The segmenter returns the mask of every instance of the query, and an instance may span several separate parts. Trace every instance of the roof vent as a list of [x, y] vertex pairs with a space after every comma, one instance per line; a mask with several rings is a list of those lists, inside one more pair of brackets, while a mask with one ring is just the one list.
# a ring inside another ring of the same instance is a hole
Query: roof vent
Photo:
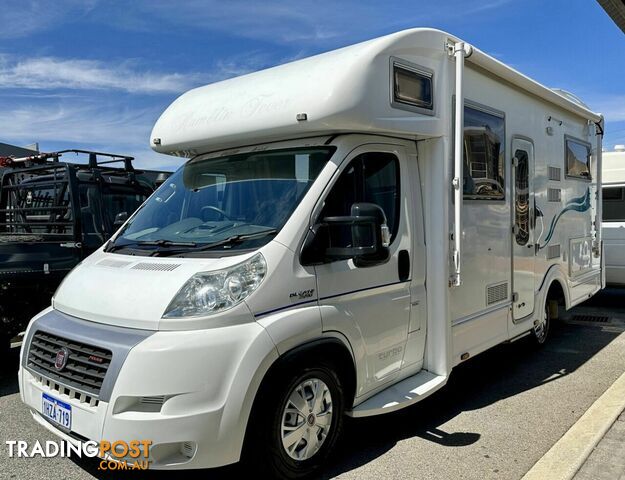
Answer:
[[577, 104], [589, 110], [591, 109], [578, 97], [574, 94], [568, 91], [562, 89], [556, 88], [552, 88], [552, 91], [572, 102]]

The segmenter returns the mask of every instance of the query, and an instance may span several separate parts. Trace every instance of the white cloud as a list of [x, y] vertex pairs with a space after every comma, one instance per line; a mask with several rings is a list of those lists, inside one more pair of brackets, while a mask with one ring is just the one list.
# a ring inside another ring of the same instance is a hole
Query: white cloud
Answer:
[[150, 130], [158, 115], [156, 109], [148, 109], [132, 111], [123, 108], [105, 107], [95, 102], [90, 103], [74, 101], [72, 105], [62, 102], [48, 105], [34, 104], [22, 104], [12, 107], [5, 107], [0, 118], [0, 129], [3, 139], [24, 143], [39, 141], [67, 142], [68, 146], [73, 143], [88, 143], [127, 146], [137, 146], [144, 142], [147, 146]]
[[109, 19], [112, 15], [121, 20], [115, 24], [120, 28], [145, 30], [152, 23], [166, 23], [280, 44], [336, 46], [409, 27], [430, 25], [452, 19], [462, 19], [504, 6], [512, 0], [443, 0], [423, 7], [416, 2], [369, 2], [361, 0], [344, 0], [339, 3], [332, 0], [317, 0], [305, 2], [294, 2], [290, 0], [269, 0], [261, 2], [254, 0], [186, 0], [182, 2], [172, 2], [168, 0], [135, 1], [131, 7], [107, 11]]
[[0, 55], [0, 89], [23, 89], [32, 90], [35, 95], [42, 96], [40, 91], [62, 90], [49, 95], [63, 96], [63, 91], [74, 90], [113, 90], [145, 94], [180, 93], [194, 87], [255, 71], [275, 64], [293, 60], [298, 57], [276, 59], [264, 52], [254, 51], [215, 60], [206, 72], [168, 73], [141, 70], [144, 66], [135, 61], [127, 60], [119, 63], [80, 59], [68, 59], [53, 57], [16, 58], [9, 55]]
[[97, 5], [97, 0], [2, 0], [0, 11], [0, 38], [17, 38], [27, 36], [33, 33], [45, 31], [57, 27], [60, 22], [65, 21], [70, 17], [77, 20], [89, 13]]
[[127, 61], [111, 66], [111, 62], [79, 59], [66, 59], [51, 57], [40, 57], [12, 60], [4, 55], [0, 60], [0, 88], [50, 89], [104, 89], [146, 93], [167, 93], [184, 91], [198, 84], [200, 75], [195, 73], [190, 74], [145, 72], [133, 67], [133, 62]]
[[149, 134], [161, 110], [156, 108], [131, 110], [123, 106], [119, 101], [105, 108], [97, 102], [82, 98], [75, 98], [69, 103], [62, 101], [43, 105], [39, 103], [26, 104], [5, 108], [0, 118], [0, 129], [3, 141], [20, 145], [38, 142], [44, 151], [74, 148], [88, 149], [132, 156], [136, 159], [135, 166], [141, 168], [175, 170], [185, 159], [159, 154], [149, 149]]

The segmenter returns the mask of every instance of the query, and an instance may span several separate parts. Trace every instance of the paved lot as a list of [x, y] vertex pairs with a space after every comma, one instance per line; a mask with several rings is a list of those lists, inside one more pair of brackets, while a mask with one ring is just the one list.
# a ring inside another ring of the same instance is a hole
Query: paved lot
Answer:
[[[609, 323], [591, 323], [580, 321], [568, 321], [555, 326], [550, 343], [540, 351], [529, 350], [523, 342], [498, 347], [467, 362], [454, 370], [447, 387], [415, 407], [381, 417], [349, 421], [345, 435], [325, 478], [462, 479], [519, 479], [568, 429], [625, 369], [625, 290], [605, 291], [572, 313], [581, 315], [594, 314], [610, 315]], [[51, 435], [32, 421], [19, 399], [15, 374], [17, 367], [17, 351], [0, 365], [0, 474], [1, 478], [47, 480], [121, 477], [98, 471], [96, 462], [61, 459], [9, 459], [4, 443], [9, 438], [29, 441], [51, 439]], [[202, 472], [204, 478], [226, 478], [241, 472], [231, 468]], [[171, 474], [150, 472], [138, 478], [170, 478]], [[137, 478], [136, 471], [127, 477]]]

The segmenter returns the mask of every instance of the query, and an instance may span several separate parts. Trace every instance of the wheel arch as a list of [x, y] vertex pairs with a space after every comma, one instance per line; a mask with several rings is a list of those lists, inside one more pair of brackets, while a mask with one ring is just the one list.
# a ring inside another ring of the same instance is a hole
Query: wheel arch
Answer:
[[[356, 391], [356, 369], [351, 349], [344, 339], [338, 334], [334, 336], [334, 332], [327, 332], [328, 334], [320, 338], [308, 341], [292, 348], [281, 355], [271, 364], [265, 373], [254, 395], [249, 418], [253, 418], [255, 411], [259, 406], [259, 399], [262, 398], [263, 392], [274, 378], [279, 375], [281, 370], [296, 362], [310, 360], [317, 360], [321, 358], [332, 363], [337, 369], [337, 373], [344, 383], [345, 397], [345, 409], [351, 409]], [[245, 453], [252, 429], [249, 420], [246, 426], [242, 452]]]
[[558, 265], [552, 265], [547, 272], [539, 289], [540, 295], [540, 309], [537, 311], [542, 311], [548, 298], [554, 299], [567, 310], [571, 307], [569, 290], [567, 281], [564, 275]]

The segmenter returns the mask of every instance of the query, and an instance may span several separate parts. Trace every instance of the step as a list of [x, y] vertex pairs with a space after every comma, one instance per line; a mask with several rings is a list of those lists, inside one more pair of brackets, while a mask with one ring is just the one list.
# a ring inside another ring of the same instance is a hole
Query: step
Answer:
[[434, 374], [425, 370], [421, 370], [420, 372], [393, 385], [378, 393], [357, 406], [348, 414], [353, 417], [365, 417], [395, 411], [413, 404], [425, 398], [445, 385], [448, 377]]

